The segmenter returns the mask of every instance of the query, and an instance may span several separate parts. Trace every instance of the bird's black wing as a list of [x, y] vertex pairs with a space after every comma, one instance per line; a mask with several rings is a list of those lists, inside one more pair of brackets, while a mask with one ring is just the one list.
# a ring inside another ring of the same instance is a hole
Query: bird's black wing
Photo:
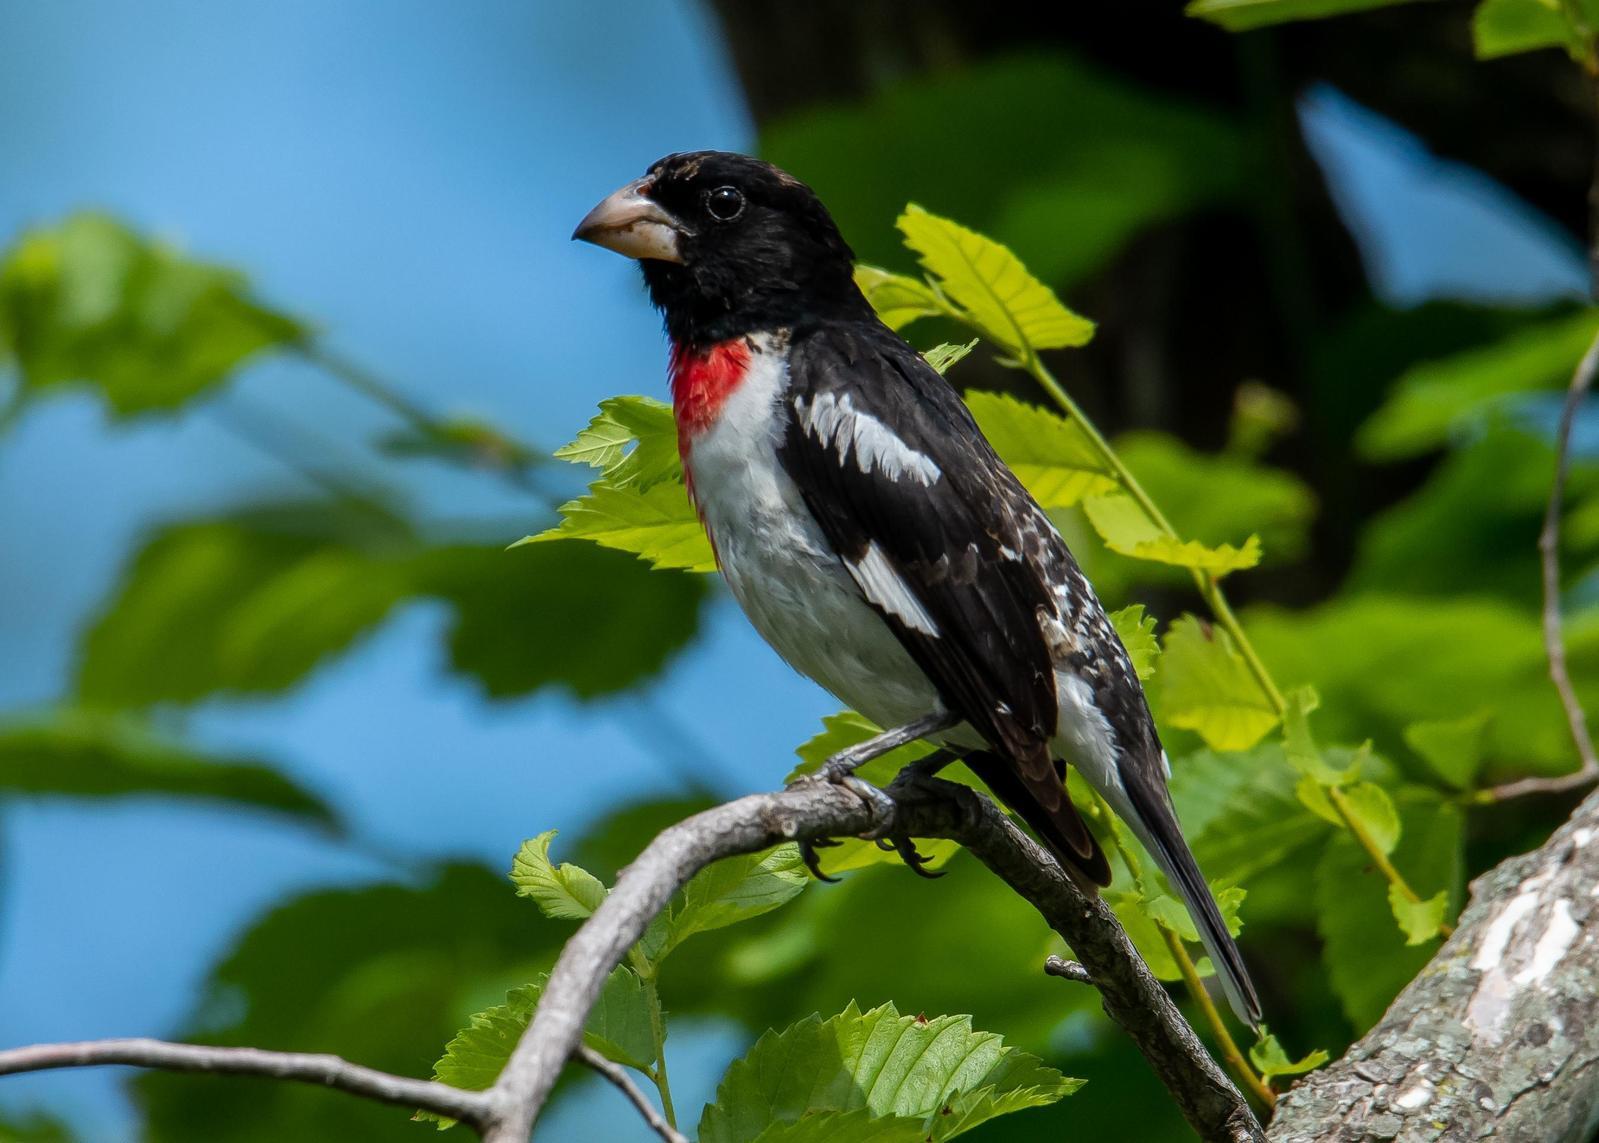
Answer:
[[1049, 753], [1058, 714], [1050, 624], [1060, 627], [1062, 587], [1084, 583], [1069, 553], [1042, 512], [984, 439], [958, 395], [915, 351], [882, 325], [834, 323], [813, 332], [795, 331], [789, 354], [790, 384], [780, 456], [808, 507], [864, 594], [937, 688], [946, 704], [1016, 766], [1021, 787], [1041, 806], [1077, 865], [1101, 882], [1109, 880], [1105, 861], [1067, 799]]

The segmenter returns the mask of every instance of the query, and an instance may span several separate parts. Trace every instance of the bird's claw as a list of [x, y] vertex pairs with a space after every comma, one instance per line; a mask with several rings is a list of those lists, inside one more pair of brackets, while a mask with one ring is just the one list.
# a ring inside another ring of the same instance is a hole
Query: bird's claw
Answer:
[[925, 879], [934, 880], [944, 876], [944, 871], [927, 869], [930, 859], [918, 851], [913, 840], [908, 837], [901, 836], [892, 838], [889, 848], [897, 852], [901, 859], [916, 875]]
[[797, 843], [802, 861], [813, 876], [818, 880], [830, 883], [837, 883], [842, 879], [826, 874], [821, 868], [819, 855], [816, 851], [820, 848], [836, 847], [839, 843], [831, 839], [822, 838], [811, 840], [802, 840]]

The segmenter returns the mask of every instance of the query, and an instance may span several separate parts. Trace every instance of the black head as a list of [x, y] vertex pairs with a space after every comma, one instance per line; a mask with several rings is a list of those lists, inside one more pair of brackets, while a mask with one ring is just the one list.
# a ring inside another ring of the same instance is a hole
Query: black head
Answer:
[[587, 215], [573, 236], [639, 259], [651, 298], [664, 314], [669, 334], [680, 344], [708, 344], [750, 332], [795, 325], [827, 317], [869, 315], [871, 311], [853, 283], [853, 255], [824, 206], [805, 184], [766, 162], [737, 153], [704, 151], [670, 155], [651, 166], [645, 176], [612, 194]]

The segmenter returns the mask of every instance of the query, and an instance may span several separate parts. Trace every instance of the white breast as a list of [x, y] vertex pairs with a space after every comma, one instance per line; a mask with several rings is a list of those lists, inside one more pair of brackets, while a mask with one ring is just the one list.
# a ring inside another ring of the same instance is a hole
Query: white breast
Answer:
[[862, 598], [861, 590], [827, 542], [777, 456], [787, 414], [779, 404], [786, 389], [786, 358], [771, 338], [756, 337], [746, 377], [727, 400], [713, 425], [695, 438], [684, 462], [692, 478], [697, 505], [712, 537], [725, 580], [753, 625], [784, 659], [849, 706], [884, 726], [901, 724], [927, 714], [937, 706], [936, 692], [883, 621]]

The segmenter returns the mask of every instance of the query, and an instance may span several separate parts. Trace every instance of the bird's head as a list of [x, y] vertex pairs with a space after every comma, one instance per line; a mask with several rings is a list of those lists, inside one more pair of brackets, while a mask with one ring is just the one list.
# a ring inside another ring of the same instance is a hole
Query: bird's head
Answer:
[[605, 198], [580, 223], [573, 236], [639, 260], [651, 298], [664, 315], [670, 336], [679, 344], [705, 345], [761, 330], [793, 326], [808, 320], [871, 313], [853, 282], [853, 255], [824, 206], [808, 186], [769, 163], [734, 152], [703, 151], [669, 155], [652, 165], [645, 175]]

